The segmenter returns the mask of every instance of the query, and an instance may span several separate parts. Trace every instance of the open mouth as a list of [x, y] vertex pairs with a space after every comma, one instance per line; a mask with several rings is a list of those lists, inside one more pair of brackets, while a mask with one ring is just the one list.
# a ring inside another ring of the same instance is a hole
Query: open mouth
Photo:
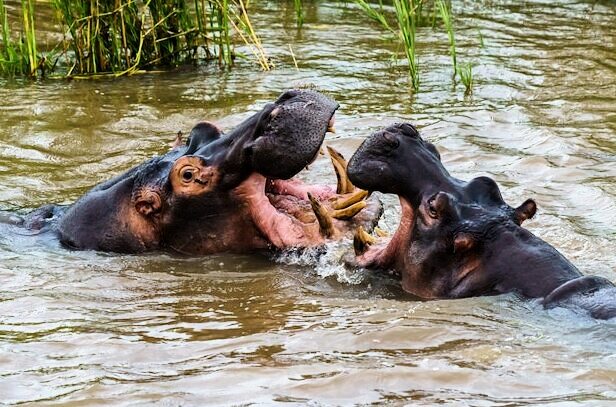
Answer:
[[[371, 230], [378, 220], [382, 211], [380, 203], [377, 199], [369, 199], [368, 192], [355, 187], [346, 174], [347, 162], [341, 153], [328, 145], [324, 150], [322, 142], [314, 155], [306, 164], [304, 169], [322, 154], [329, 154], [337, 180], [337, 185], [311, 184], [298, 179], [299, 172], [289, 179], [279, 179], [265, 176], [255, 173], [241, 185], [243, 195], [251, 195], [249, 205], [257, 226], [265, 236], [275, 243], [278, 237], [282, 242], [279, 246], [312, 246], [320, 244], [326, 240], [338, 237], [352, 231], [357, 223]], [[334, 131], [334, 117], [333, 114], [327, 126], [327, 131]], [[286, 241], [287, 236], [291, 241]]]

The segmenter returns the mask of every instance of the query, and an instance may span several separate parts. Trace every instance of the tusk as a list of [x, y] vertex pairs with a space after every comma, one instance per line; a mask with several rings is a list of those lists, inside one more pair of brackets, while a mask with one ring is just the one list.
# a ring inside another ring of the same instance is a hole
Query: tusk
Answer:
[[333, 115], [330, 119], [328, 123], [327, 130], [327, 132], [335, 133], [335, 127], [334, 129], [335, 121], [335, 115]]
[[328, 238], [332, 237], [336, 234], [336, 230], [333, 224], [333, 220], [331, 216], [327, 210], [312, 194], [308, 192], [307, 194], [313, 211], [316, 217], [319, 224], [321, 234]]
[[356, 230], [353, 241], [354, 250], [356, 255], [360, 255], [364, 253], [369, 246], [377, 242], [377, 239], [366, 232], [362, 226], [359, 226]]
[[377, 226], [377, 227], [374, 228], [374, 232], [375, 232], [377, 236], [382, 237], [388, 237], [390, 234], [386, 231], [382, 229]]
[[346, 220], [350, 219], [357, 214], [363, 209], [365, 208], [367, 204], [366, 201], [360, 201], [356, 203], [343, 209], [336, 210], [332, 212], [332, 217], [337, 219]]
[[323, 147], [321, 147], [319, 151], [319, 155], [325, 155], [325, 153]]
[[347, 163], [343, 156], [337, 151], [333, 147], [327, 146], [328, 151], [338, 180], [337, 187], [337, 193], [341, 194], [353, 192], [355, 188], [349, 179], [346, 171], [347, 167]]
[[332, 205], [333, 209], [343, 209], [365, 199], [368, 195], [368, 191], [358, 189], [358, 190], [351, 195], [346, 197], [340, 197], [334, 201]]

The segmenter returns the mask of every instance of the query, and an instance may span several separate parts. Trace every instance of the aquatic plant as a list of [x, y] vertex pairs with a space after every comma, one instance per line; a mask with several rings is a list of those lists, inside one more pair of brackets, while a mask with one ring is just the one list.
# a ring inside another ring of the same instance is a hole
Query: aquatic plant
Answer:
[[473, 87], [473, 79], [472, 64], [468, 63], [463, 65], [459, 66], [457, 72], [459, 76], [461, 81], [465, 87], [465, 94], [468, 95], [472, 93]]
[[419, 69], [416, 48], [416, 33], [418, 17], [417, 13], [419, 5], [421, 5], [421, 0], [394, 0], [393, 3], [400, 36], [404, 45], [404, 48], [408, 63], [409, 76], [411, 80], [411, 86], [415, 91], [419, 90]]
[[0, 0], [0, 22], [2, 43], [0, 47], [0, 72], [10, 75], [23, 75], [36, 76], [39, 74], [44, 75], [46, 69], [49, 65], [49, 61], [38, 53], [36, 42], [36, 34], [34, 20], [34, 0], [21, 0], [21, 30], [16, 38], [11, 32], [7, 10], [3, 0]]
[[[234, 46], [238, 38], [250, 48], [262, 70], [270, 69], [271, 65], [262, 44], [251, 23], [247, 7], [248, 0], [112, 0], [105, 1], [83, 0], [51, 0], [51, 4], [56, 12], [63, 34], [61, 50], [65, 64], [65, 75], [74, 77], [104, 74], [121, 75], [134, 73], [160, 66], [165, 68], [199, 60], [217, 60], [221, 66], [232, 66], [237, 55]], [[22, 0], [20, 25], [21, 36], [15, 41], [4, 4], [4, 0], [0, 0], [0, 19], [2, 38], [0, 49], [0, 68], [4, 73], [36, 75], [37, 70], [44, 72], [45, 68], [53, 66], [49, 60], [49, 51], [42, 53], [37, 52], [34, 22], [34, 10], [35, 0]]]
[[194, 10], [189, 10], [186, 0], [147, 0], [141, 5], [134, 0], [106, 2], [59, 0], [52, 0], [52, 4], [60, 12], [60, 20], [70, 37], [65, 36], [65, 49], [71, 48], [74, 54], [74, 59], [68, 73], [87, 74], [105, 72], [120, 74], [133, 73], [140, 69], [156, 65], [165, 66], [173, 66], [196, 59], [199, 55], [207, 59], [212, 57], [211, 45], [208, 41], [208, 33], [213, 32], [212, 38], [218, 47], [217, 54], [221, 64], [231, 64], [233, 61], [224, 6], [226, 2], [194, 1]]
[[304, 21], [303, 9], [302, 0], [294, 0], [294, 5], [296, 16], [296, 20], [298, 28], [302, 28]]
[[[448, 37], [449, 47], [449, 53], [451, 57], [453, 72], [452, 78], [455, 82], [458, 75], [466, 88], [467, 95], [472, 92], [473, 81], [472, 64], [467, 64], [463, 66], [458, 66], [455, 33], [450, 0], [435, 0], [434, 2], [425, 0], [392, 0], [393, 9], [398, 30], [392, 30], [387, 18], [382, 1], [378, 0], [378, 10], [376, 3], [365, 0], [352, 0], [355, 4], [361, 8], [368, 17], [377, 22], [384, 28], [396, 33], [399, 37], [408, 62], [408, 70], [412, 89], [418, 92], [420, 83], [416, 36], [418, 27], [436, 26], [437, 13], [442, 21]], [[480, 39], [483, 47], [483, 39], [480, 33]]]
[[456, 53], [455, 33], [454, 33], [451, 10], [450, 5], [444, 0], [437, 0], [435, 4], [439, 11], [440, 16], [442, 20], [449, 39], [449, 52], [452, 59], [453, 73], [453, 77], [455, 81], [455, 79], [458, 68], [457, 66]]
[[270, 70], [272, 66], [260, 39], [256, 33], [248, 16], [248, 14], [244, 0], [235, 0], [237, 7], [228, 8], [235, 18], [227, 20], [235, 29], [243, 41], [250, 49], [262, 70], [266, 71]]

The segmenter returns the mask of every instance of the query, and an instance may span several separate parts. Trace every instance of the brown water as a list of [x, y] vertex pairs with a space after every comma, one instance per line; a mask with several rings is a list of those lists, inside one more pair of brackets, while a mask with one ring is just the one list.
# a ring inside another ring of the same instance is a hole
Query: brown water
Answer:
[[[332, 247], [324, 257], [288, 255], [275, 262], [256, 257], [222, 255], [203, 258], [177, 258], [162, 254], [131, 256], [71, 251], [3, 225], [0, 238], [0, 404], [39, 402], [46, 405], [202, 405], [275, 404], [348, 405], [353, 404], [513, 406], [522, 405], [616, 405], [616, 325], [612, 322], [597, 322], [561, 309], [546, 311], [534, 303], [507, 296], [416, 303], [399, 292], [395, 283], [344, 270], [336, 261], [350, 246], [348, 241]], [[188, 131], [197, 120], [212, 119], [227, 129], [295, 83], [312, 83], [329, 92], [341, 103], [336, 132], [327, 142], [349, 155], [368, 134], [391, 121], [410, 120], [419, 125], [425, 137], [437, 144], [450, 171], [462, 179], [489, 174], [501, 184], [505, 197], [512, 205], [534, 196], [541, 210], [528, 228], [563, 251], [584, 272], [616, 279], [616, 3], [534, 2], [456, 2], [460, 60], [474, 62], [477, 81], [473, 98], [464, 98], [462, 86], [453, 89], [445, 35], [424, 28], [420, 32], [421, 93], [410, 95], [404, 68], [392, 66], [389, 51], [396, 47], [351, 7], [327, 2], [308, 6], [305, 30], [296, 33], [291, 12], [271, 2], [254, 19], [278, 68], [270, 73], [257, 72], [247, 61], [228, 73], [214, 67], [106, 81], [0, 82], [0, 208], [22, 212], [48, 202], [70, 203], [94, 185], [164, 150], [177, 130]], [[335, 180], [326, 159], [321, 159], [305, 177], [312, 181]], [[395, 199], [385, 198], [388, 207], [382, 226], [392, 231], [398, 219]], [[300, 67], [295, 71], [287, 46], [291, 43]]]

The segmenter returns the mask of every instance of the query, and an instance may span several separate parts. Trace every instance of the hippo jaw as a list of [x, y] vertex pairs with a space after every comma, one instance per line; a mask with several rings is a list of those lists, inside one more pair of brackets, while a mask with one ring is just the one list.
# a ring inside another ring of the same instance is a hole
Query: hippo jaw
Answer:
[[551, 246], [521, 227], [522, 222], [535, 214], [536, 206], [534, 201], [528, 200], [515, 209], [505, 203], [495, 182], [488, 177], [479, 177], [467, 182], [452, 178], [442, 164], [438, 153], [433, 145], [423, 140], [411, 124], [395, 124], [368, 137], [349, 161], [348, 176], [359, 188], [397, 194], [400, 198], [402, 213], [400, 226], [388, 242], [379, 244], [374, 238], [360, 231], [355, 235], [356, 264], [368, 268], [393, 269], [400, 275], [405, 291], [424, 298], [451, 298], [493, 294], [515, 291], [529, 297], [542, 297], [564, 282], [581, 275], [578, 270]]

